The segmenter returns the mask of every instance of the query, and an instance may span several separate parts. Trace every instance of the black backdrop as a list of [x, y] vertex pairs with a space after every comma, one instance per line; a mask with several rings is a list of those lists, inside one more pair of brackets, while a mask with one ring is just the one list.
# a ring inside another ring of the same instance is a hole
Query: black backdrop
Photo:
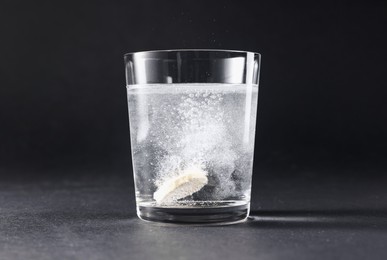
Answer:
[[143, 50], [185, 48], [218, 48], [256, 51], [262, 53], [262, 63], [256, 148], [256, 167], [285, 167], [295, 169], [306, 167], [380, 167], [386, 154], [387, 106], [386, 70], [387, 66], [387, 5], [381, 1], [336, 1], [332, 3], [311, 1], [301, 4], [290, 1], [102, 1], [61, 1], [4, 1], [0, 2], [0, 168], [4, 174], [21, 169], [34, 175], [55, 169], [59, 176], [77, 169], [102, 169], [106, 173], [127, 173], [130, 166], [129, 136], [123, 58], [123, 53]]

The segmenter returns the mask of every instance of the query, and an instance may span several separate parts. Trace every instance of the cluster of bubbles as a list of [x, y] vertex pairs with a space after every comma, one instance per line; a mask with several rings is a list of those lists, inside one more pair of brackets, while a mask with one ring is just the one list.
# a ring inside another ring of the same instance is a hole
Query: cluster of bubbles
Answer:
[[209, 182], [206, 188], [200, 194], [199, 200], [206, 199], [221, 199], [225, 198], [235, 190], [235, 182], [232, 175], [236, 173], [235, 166], [238, 155], [232, 145], [232, 138], [227, 130], [227, 123], [231, 120], [223, 108], [224, 104], [224, 94], [220, 90], [200, 89], [192, 89], [169, 96], [170, 101], [164, 102], [159, 106], [154, 106], [152, 113], [153, 118], [151, 135], [151, 139], [157, 147], [155, 157], [157, 162], [155, 166], [157, 174], [154, 185], [159, 186], [167, 180], [176, 176], [185, 168], [194, 166], [199, 167], [206, 171], [208, 175]]

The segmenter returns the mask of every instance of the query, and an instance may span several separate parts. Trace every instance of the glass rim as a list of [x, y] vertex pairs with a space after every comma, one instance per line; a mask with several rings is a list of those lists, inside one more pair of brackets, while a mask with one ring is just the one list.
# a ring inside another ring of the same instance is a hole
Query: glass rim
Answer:
[[148, 54], [164, 53], [181, 52], [209, 52], [207, 53], [214, 52], [226, 53], [245, 54], [252, 54], [260, 57], [262, 55], [261, 54], [257, 52], [245, 51], [241, 50], [221, 49], [163, 49], [159, 50], [155, 50], [139, 51], [125, 53], [124, 56], [125, 58], [131, 56], [135, 55]]

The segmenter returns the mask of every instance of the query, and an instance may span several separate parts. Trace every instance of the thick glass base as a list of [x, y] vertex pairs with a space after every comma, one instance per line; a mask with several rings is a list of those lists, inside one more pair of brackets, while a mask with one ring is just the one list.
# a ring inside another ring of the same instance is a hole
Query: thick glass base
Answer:
[[249, 212], [249, 203], [243, 202], [221, 201], [211, 202], [205, 201], [207, 202], [181, 202], [177, 205], [171, 206], [157, 206], [150, 204], [149, 205], [143, 204], [138, 205], [137, 209], [137, 213], [140, 219], [148, 221], [177, 224], [211, 225], [222, 225], [239, 223], [244, 221], [247, 219]]

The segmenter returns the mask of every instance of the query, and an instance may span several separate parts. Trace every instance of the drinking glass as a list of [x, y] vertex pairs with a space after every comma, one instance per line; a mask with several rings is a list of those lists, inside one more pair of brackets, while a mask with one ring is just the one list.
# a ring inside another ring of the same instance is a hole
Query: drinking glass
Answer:
[[138, 217], [144, 220], [169, 223], [192, 224], [227, 224], [240, 222], [246, 219], [249, 213], [254, 151], [260, 63], [260, 54], [246, 51], [190, 49], [191, 50], [166, 50], [129, 53], [125, 55], [125, 61], [129, 114], [132, 159]]

